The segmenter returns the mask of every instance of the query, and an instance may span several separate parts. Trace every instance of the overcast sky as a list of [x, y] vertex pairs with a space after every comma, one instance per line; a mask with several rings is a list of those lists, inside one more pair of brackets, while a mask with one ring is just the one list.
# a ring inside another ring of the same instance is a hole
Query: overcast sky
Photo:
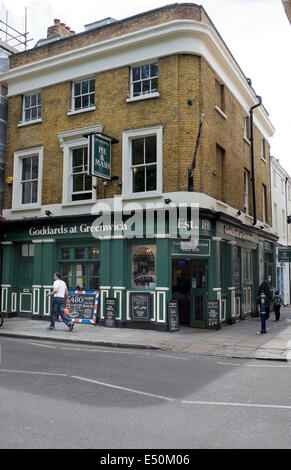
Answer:
[[[291, 177], [291, 59], [291, 26], [284, 11], [281, 0], [199, 0], [197, 4], [202, 4], [247, 77], [252, 79], [253, 86], [257, 94], [262, 96], [264, 104], [276, 129], [275, 135], [271, 140], [271, 154], [278, 158]], [[53, 19], [58, 18], [77, 32], [83, 31], [85, 24], [107, 17], [112, 17], [118, 20], [174, 2], [163, 0], [112, 0], [100, 1], [84, 0], [80, 3], [75, 0], [0, 0], [0, 19], [5, 21], [7, 10], [9, 24], [19, 30], [24, 31], [24, 14], [26, 5], [28, 12], [28, 30], [33, 41], [29, 44], [31, 48], [37, 40], [46, 36], [46, 28], [53, 24]], [[4, 40], [4, 35], [1, 31], [0, 38]]]

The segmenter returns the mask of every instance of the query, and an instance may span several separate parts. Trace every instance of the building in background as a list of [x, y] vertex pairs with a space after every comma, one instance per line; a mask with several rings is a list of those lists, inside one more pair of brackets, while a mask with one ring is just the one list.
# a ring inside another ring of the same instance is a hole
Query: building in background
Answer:
[[278, 159], [271, 156], [271, 177], [272, 199], [272, 211], [273, 227], [275, 235], [279, 237], [278, 244], [276, 251], [276, 275], [277, 287], [281, 294], [285, 305], [290, 304], [290, 267], [289, 263], [278, 262], [278, 250], [281, 248], [291, 246], [291, 224], [287, 224], [287, 217], [291, 215], [291, 179], [289, 175], [280, 164]]
[[0, 216], [2, 216], [3, 201], [4, 185], [4, 172], [6, 153], [6, 141], [7, 119], [8, 104], [7, 95], [7, 84], [1, 80], [1, 75], [9, 70], [9, 52], [5, 49], [0, 46]]
[[285, 11], [290, 23], [291, 23], [291, 0], [282, 0], [282, 1]]
[[[277, 238], [272, 231], [269, 139], [275, 131], [263, 104], [254, 110], [254, 167], [251, 158], [250, 109], [259, 104], [259, 98], [203, 8], [194, 4], [174, 4], [119, 21], [109, 18], [86, 26], [83, 32], [76, 34], [57, 19], [48, 30], [48, 37], [38, 42], [35, 48], [13, 55], [10, 70], [6, 75], [9, 103], [6, 178], [13, 177], [13, 185], [5, 185], [4, 210], [5, 221], [1, 223], [5, 267], [2, 284], [2, 310], [33, 318], [49, 318], [50, 304], [46, 294], [50, 288], [54, 271], [60, 270], [70, 289], [100, 289], [99, 322], [104, 323], [104, 300], [109, 296], [117, 299], [117, 326], [151, 328], [164, 330], [168, 328], [167, 303], [169, 299], [178, 299], [181, 323], [195, 327], [205, 327], [207, 322], [207, 300], [218, 300], [221, 322], [231, 322], [256, 312], [257, 287], [266, 278], [274, 288], [275, 249]], [[124, 211], [133, 203], [140, 205], [141, 231], [132, 238], [128, 232], [132, 214]], [[95, 135], [98, 154], [94, 161], [103, 171], [103, 177], [90, 176], [88, 169], [91, 163], [88, 135]], [[177, 235], [172, 233], [168, 208], [181, 204], [189, 209], [176, 220]], [[193, 225], [199, 236], [198, 247], [182, 239], [179, 230]], [[96, 211], [105, 202], [112, 211], [109, 221], [94, 223]], [[191, 165], [202, 114], [204, 119], [196, 163]], [[144, 306], [146, 315], [137, 321], [134, 315], [138, 304]], [[199, 219], [192, 219], [191, 204], [199, 204]], [[151, 203], [159, 204], [148, 221], [147, 205]], [[158, 224], [158, 216], [165, 211], [165, 230]], [[193, 186], [188, 172], [191, 166], [194, 170]], [[110, 167], [111, 177], [104, 174]]]

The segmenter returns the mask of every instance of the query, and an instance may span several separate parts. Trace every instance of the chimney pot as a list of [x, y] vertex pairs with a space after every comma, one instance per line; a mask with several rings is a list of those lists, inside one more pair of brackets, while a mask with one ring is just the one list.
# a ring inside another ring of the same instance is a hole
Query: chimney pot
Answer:
[[66, 30], [70, 31], [70, 27], [68, 26], [65, 27]]
[[75, 31], [71, 30], [71, 33], [73, 34], [77, 33]]
[[65, 28], [66, 26], [66, 24], [64, 23], [60, 23], [61, 26]]
[[54, 24], [57, 25], [55, 24], [60, 24], [60, 19], [54, 19]]

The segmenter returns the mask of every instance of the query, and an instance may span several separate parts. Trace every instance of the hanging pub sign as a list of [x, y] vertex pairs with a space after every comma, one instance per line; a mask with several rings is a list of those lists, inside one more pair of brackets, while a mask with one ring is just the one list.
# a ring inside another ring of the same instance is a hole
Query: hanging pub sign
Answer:
[[111, 140], [105, 137], [98, 134], [93, 134], [95, 135], [90, 135], [89, 142], [89, 149], [88, 153], [90, 157], [89, 172], [90, 175], [110, 180], [111, 178]]
[[[69, 290], [69, 301], [68, 305], [69, 311], [69, 316], [74, 323], [97, 324], [97, 314], [99, 298], [99, 291]], [[61, 321], [61, 318], [58, 319]]]

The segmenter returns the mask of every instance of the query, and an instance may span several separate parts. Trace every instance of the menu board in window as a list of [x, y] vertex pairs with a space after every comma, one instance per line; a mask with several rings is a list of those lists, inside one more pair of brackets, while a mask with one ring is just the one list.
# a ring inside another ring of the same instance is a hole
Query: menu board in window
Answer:
[[69, 315], [74, 323], [95, 324], [97, 323], [97, 315], [99, 299], [99, 291], [69, 290], [69, 302], [68, 306], [69, 310]]
[[155, 265], [156, 259], [156, 245], [141, 245], [139, 246], [134, 246], [132, 249], [132, 279], [131, 281], [132, 287], [140, 289], [155, 289], [156, 285]]

